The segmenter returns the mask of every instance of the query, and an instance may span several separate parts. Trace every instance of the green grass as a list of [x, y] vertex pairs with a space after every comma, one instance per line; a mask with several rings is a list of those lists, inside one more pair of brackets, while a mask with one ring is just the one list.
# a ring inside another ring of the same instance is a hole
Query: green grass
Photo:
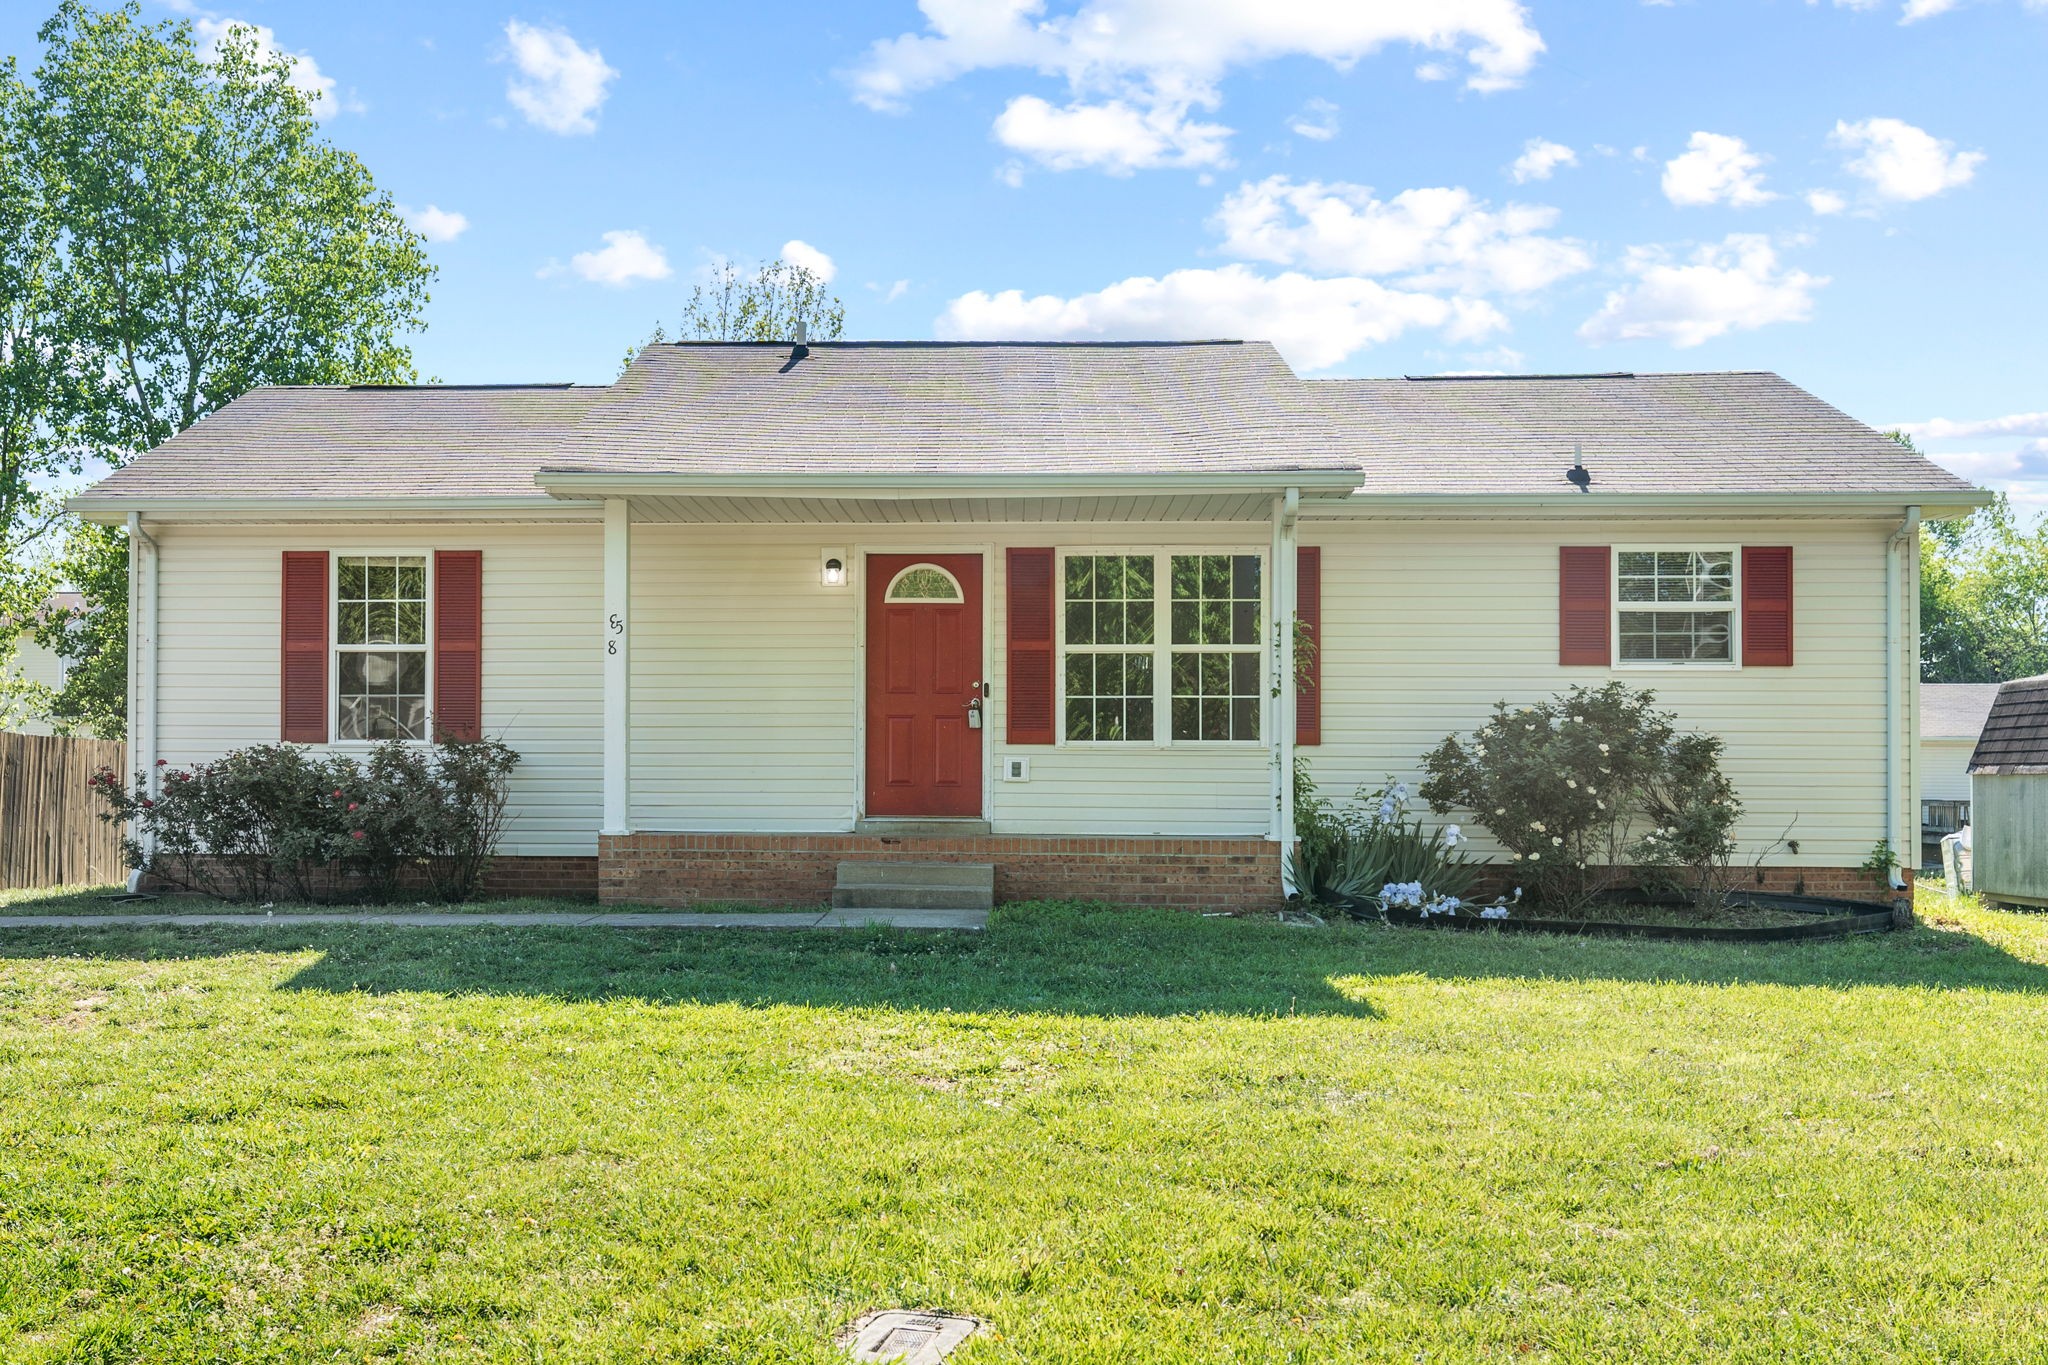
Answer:
[[830, 1334], [868, 1306], [954, 1307], [993, 1321], [958, 1361], [1793, 1361], [2040, 1360], [2048, 1331], [2048, 920], [1925, 901], [1940, 924], [1898, 934], [1803, 945], [1717, 945], [1331, 928], [1037, 905], [1000, 911], [986, 935], [360, 928], [0, 931], [0, 1358], [31, 1361], [496, 1360], [830, 1361]]

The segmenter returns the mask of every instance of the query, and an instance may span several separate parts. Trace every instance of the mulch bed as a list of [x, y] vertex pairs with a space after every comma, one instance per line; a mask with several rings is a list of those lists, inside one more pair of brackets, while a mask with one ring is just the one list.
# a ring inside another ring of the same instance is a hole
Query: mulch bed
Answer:
[[1540, 910], [1512, 911], [1507, 919], [1484, 920], [1469, 915], [1424, 917], [1414, 910], [1388, 910], [1387, 923], [1406, 927], [1635, 937], [1681, 941], [1764, 942], [1831, 938], [1890, 930], [1896, 923], [1892, 907], [1886, 903], [1757, 893], [1736, 896], [1736, 904], [1786, 912], [1799, 917], [1776, 925], [1676, 924], [1660, 902], [1656, 922], [1629, 919], [1627, 903], [1608, 902], [1593, 908], [1597, 918], [1546, 918]]

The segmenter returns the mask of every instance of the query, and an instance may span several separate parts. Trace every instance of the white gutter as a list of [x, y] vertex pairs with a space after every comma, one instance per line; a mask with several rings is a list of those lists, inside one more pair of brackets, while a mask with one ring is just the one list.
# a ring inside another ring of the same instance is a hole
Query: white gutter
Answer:
[[87, 493], [66, 501], [65, 510], [93, 523], [115, 525], [140, 512], [157, 520], [242, 518], [275, 521], [307, 521], [355, 518], [371, 522], [430, 519], [448, 515], [481, 516], [510, 514], [531, 519], [602, 519], [602, 501], [571, 501], [543, 494], [487, 497], [219, 498], [97, 497]]
[[[1886, 627], [1885, 638], [1886, 760], [1886, 839], [1894, 850], [1894, 865], [1890, 875], [1891, 886], [1897, 890], [1906, 885], [1898, 867], [1908, 855], [1918, 859], [1912, 832], [1904, 827], [1903, 816], [1912, 814], [1917, 791], [1914, 753], [1917, 731], [1918, 655], [1918, 532], [1923, 517], [1920, 506], [1907, 506], [1903, 521], [1886, 541]], [[1901, 744], [1901, 709], [1907, 735]], [[1913, 592], [1910, 602], [1901, 600], [1904, 589]], [[1907, 804], [1901, 806], [1902, 787]]]
[[1565, 510], [1588, 518], [1663, 512], [1692, 518], [1722, 513], [1747, 518], [1757, 517], [1760, 508], [1782, 508], [1786, 517], [1800, 518], [1833, 515], [1895, 515], [1904, 497], [1919, 496], [1925, 520], [1957, 519], [1991, 503], [1994, 495], [1976, 489], [1920, 493], [1880, 492], [1624, 493], [1549, 493], [1393, 494], [1372, 492], [1368, 486], [1342, 502], [1319, 502], [1305, 514], [1318, 518], [1407, 518], [1421, 516], [1491, 518], [1520, 513], [1549, 516]]
[[[129, 746], [131, 763], [143, 776], [143, 792], [152, 800], [161, 793], [158, 772], [158, 592], [160, 547], [143, 527], [141, 513], [130, 511], [125, 522], [129, 538]], [[137, 826], [130, 833], [144, 847], [145, 863], [154, 856], [154, 841]], [[133, 869], [127, 887], [132, 892], [140, 888], [142, 869]]]
[[542, 469], [535, 482], [552, 494], [751, 497], [766, 498], [910, 500], [946, 495], [1037, 497], [1106, 497], [1220, 491], [1282, 495], [1289, 489], [1315, 497], [1350, 497], [1362, 477], [1356, 470], [1243, 472], [1238, 471], [1149, 474], [1071, 473], [979, 473], [836, 475], [818, 471], [756, 474], [628, 473]]

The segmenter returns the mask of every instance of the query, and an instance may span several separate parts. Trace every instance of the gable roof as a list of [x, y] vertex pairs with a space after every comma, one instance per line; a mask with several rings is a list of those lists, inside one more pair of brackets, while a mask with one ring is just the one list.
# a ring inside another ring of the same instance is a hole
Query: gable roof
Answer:
[[1699, 373], [1306, 380], [1323, 395], [1351, 451], [1361, 462], [1365, 492], [1396, 494], [1573, 494], [1579, 489], [1566, 478], [1577, 445], [1590, 477], [1585, 493], [1795, 493], [1968, 493], [1973, 486], [1771, 372]]
[[1990, 712], [1968, 768], [1971, 773], [2048, 773], [2048, 675], [2004, 682]]
[[1924, 739], [1976, 740], [1981, 734], [1988, 716], [2001, 687], [2000, 683], [1964, 684], [1924, 684], [1920, 685], [1920, 735]]
[[1357, 461], [1337, 446], [1329, 418], [1268, 342], [1001, 344], [997, 343], [825, 342], [808, 345], [687, 343], [645, 347], [613, 390], [565, 440], [548, 466], [551, 471], [618, 474], [857, 475], [1093, 473], [1132, 475], [1350, 470]]

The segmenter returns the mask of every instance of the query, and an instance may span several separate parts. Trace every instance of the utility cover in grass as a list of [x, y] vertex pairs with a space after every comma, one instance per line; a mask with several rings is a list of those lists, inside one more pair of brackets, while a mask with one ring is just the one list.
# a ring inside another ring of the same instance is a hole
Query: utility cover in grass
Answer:
[[965, 1339], [985, 1326], [979, 1319], [965, 1315], [892, 1309], [869, 1312], [856, 1320], [839, 1339], [853, 1360], [859, 1362], [898, 1362], [902, 1365], [938, 1365]]

